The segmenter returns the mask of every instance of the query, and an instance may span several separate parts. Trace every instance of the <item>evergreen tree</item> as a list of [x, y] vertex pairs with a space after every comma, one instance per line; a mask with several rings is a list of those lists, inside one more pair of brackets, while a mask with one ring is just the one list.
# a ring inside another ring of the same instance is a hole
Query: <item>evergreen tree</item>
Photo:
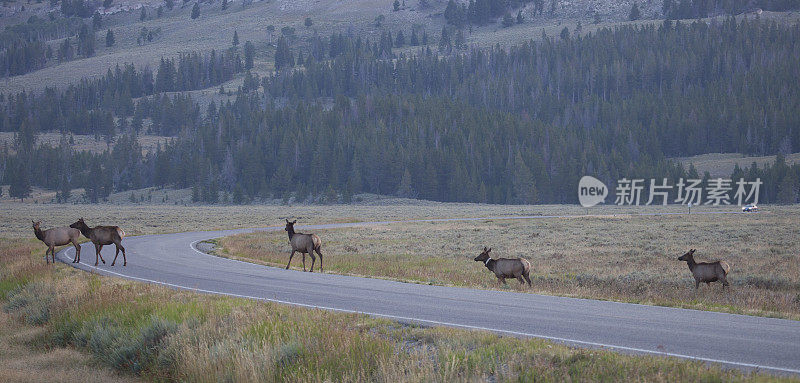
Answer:
[[399, 0], [394, 0], [393, 5], [393, 9], [395, 12], [399, 11], [400, 8], [400, 4]]
[[245, 67], [246, 70], [252, 69], [254, 65], [255, 48], [253, 43], [249, 40], [244, 44]]
[[628, 17], [630, 21], [633, 21], [638, 20], [641, 18], [641, 14], [637, 3], [635, 2], [634, 2], [631, 9]]
[[196, 19], [200, 16], [200, 12], [199, 3], [196, 2], [193, 7], [191, 13], [191, 19]]
[[102, 27], [102, 18], [99, 12], [95, 12], [92, 17], [92, 28], [95, 30], [100, 30]]
[[140, 16], [140, 21], [145, 21], [147, 18], [147, 14], [146, 7], [144, 6], [142, 6]]
[[405, 45], [405, 38], [402, 30], [399, 30], [397, 34], [395, 44], [393, 44], [397, 47], [401, 47]]
[[235, 31], [233, 36], [232, 45], [234, 46], [238, 46], [239, 44], [239, 42], [238, 31]]
[[413, 46], [419, 46], [420, 44], [419, 39], [418, 37], [415, 29], [412, 29], [412, 33], [410, 39], [410, 45]]
[[502, 24], [505, 29], [514, 25], [514, 19], [511, 15], [510, 12], [506, 12], [503, 18]]
[[222, 10], [226, 10], [228, 7], [228, 0], [223, 0], [222, 3]]
[[165, 4], [167, 8], [167, 9], [171, 10], [173, 9], [175, 4], [174, 5], [174, 0], [165, 0]]
[[106, 42], [106, 47], [110, 47], [114, 45], [115, 44], [115, 40], [113, 31], [110, 29], [108, 29], [107, 32], [105, 40]]

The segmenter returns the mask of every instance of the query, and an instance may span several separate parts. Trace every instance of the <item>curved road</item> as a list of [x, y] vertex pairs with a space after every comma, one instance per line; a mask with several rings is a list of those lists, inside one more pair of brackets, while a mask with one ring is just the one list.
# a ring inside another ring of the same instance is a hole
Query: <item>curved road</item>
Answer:
[[[758, 369], [777, 373], [800, 374], [800, 321], [778, 319], [644, 305], [519, 293], [424, 285], [330, 274], [308, 273], [258, 265], [207, 255], [195, 249], [195, 242], [246, 232], [283, 230], [282, 226], [268, 228], [196, 232], [128, 237], [124, 241], [131, 262], [123, 268], [121, 254], [115, 267], [109, 266], [114, 257], [114, 246], [104, 246], [103, 254], [107, 264], [94, 268], [93, 246], [89, 243], [83, 244], [81, 264], [73, 265], [74, 248], [69, 247], [57, 253], [59, 260], [84, 270], [178, 288], [338, 311], [362, 313], [399, 320], [491, 331], [512, 336], [545, 338], [576, 346], [607, 348], [625, 352], [653, 354], [686, 358], [722, 364], [739, 369]], [[304, 226], [308, 230], [364, 226], [391, 223], [379, 222]], [[520, 217], [467, 218], [463, 220], [542, 218], [544, 216]], [[442, 220], [417, 220], [417, 222], [446, 221]]]

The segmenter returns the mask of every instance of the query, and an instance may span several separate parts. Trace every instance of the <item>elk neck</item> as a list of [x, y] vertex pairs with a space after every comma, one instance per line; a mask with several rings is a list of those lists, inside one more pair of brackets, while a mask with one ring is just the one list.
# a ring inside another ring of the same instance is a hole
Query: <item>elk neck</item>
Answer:
[[492, 271], [494, 267], [496, 262], [494, 259], [490, 258], [484, 261], [486, 268]]
[[40, 240], [40, 241], [44, 241], [44, 237], [43, 232], [40, 228], [34, 228], [34, 230], [36, 238]]
[[695, 268], [696, 264], [696, 263], [693, 258], [694, 257], [688, 257], [688, 259], [686, 261], [688, 266], [691, 272]]
[[291, 228], [287, 231], [289, 239], [291, 240], [292, 238], [295, 234], [294, 230], [295, 229]]
[[89, 238], [90, 234], [91, 234], [92, 230], [89, 226], [84, 223], [85, 224], [80, 225], [79, 230], [85, 237]]

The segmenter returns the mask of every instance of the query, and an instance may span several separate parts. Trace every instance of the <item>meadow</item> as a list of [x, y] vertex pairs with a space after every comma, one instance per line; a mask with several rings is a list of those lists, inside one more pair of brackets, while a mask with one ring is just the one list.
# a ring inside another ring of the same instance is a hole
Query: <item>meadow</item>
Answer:
[[[771, 206], [756, 214], [686, 214], [655, 216], [635, 214], [623, 214], [504, 220], [484, 220], [464, 222], [413, 222], [364, 227], [314, 231], [322, 238], [326, 272], [385, 278], [418, 283], [494, 289], [518, 290], [535, 293], [610, 300], [796, 319], [800, 319], [800, 228], [797, 224], [798, 206]], [[281, 267], [285, 266], [290, 250], [286, 242], [286, 232], [239, 234], [216, 241], [216, 255]], [[531, 262], [533, 288], [521, 287], [512, 279], [507, 286], [499, 286], [495, 277], [482, 263], [472, 261], [484, 247], [492, 247], [492, 257], [524, 257]], [[731, 287], [723, 290], [721, 284], [702, 285], [696, 293], [692, 276], [686, 264], [676, 258], [695, 247], [697, 261], [725, 260], [732, 268], [728, 277]], [[302, 270], [302, 261], [298, 255], [293, 260], [293, 268]]]
[[62, 264], [45, 265], [40, 258], [40, 243], [30, 239], [13, 238], [0, 240], [0, 352], [0, 376], [5, 381], [203, 381], [405, 381], [414, 382], [447, 381], [576, 381], [625, 380], [634, 376], [643, 381], [789, 381], [793, 378], [736, 371], [680, 359], [618, 354], [610, 351], [572, 348], [544, 340], [504, 337], [486, 332], [421, 326], [358, 315], [338, 313], [181, 291], [87, 273]]
[[[90, 224], [119, 224], [131, 235], [243, 227], [283, 226], [286, 218], [298, 219], [298, 225], [338, 222], [531, 215], [543, 218], [449, 222], [402, 222], [357, 228], [314, 231], [323, 238], [326, 272], [382, 277], [413, 282], [567, 295], [773, 316], [795, 319], [799, 318], [797, 206], [768, 206], [757, 214], [705, 214], [652, 216], [640, 213], [681, 213], [686, 208], [601, 206], [589, 212], [574, 206], [520, 206], [440, 203], [360, 195], [355, 205], [260, 205], [242, 206], [104, 205], [0, 203], [0, 297], [3, 351], [0, 355], [0, 376], [21, 382], [32, 376], [69, 382], [95, 376], [102, 380], [184, 380], [400, 381], [617, 380], [632, 376], [649, 381], [704, 380], [778, 380], [774, 376], [745, 374], [678, 359], [624, 355], [606, 351], [571, 348], [543, 340], [510, 338], [484, 332], [412, 325], [360, 315], [336, 313], [179, 291], [86, 273], [61, 264], [46, 266], [42, 258], [45, 248], [33, 238], [29, 221], [41, 218], [45, 227], [69, 224], [82, 215]], [[217, 254], [283, 267], [289, 256], [285, 233], [281, 230], [219, 239]], [[704, 259], [719, 257], [732, 263], [731, 288], [723, 292], [717, 283], [694, 294], [688, 269], [675, 258], [693, 246]], [[532, 261], [533, 289], [521, 288], [514, 281], [501, 288], [483, 265], [472, 261], [483, 246], [491, 246], [493, 256], [523, 256]], [[735, 207], [720, 208], [704, 207], [704, 211], [735, 211]], [[295, 257], [293, 268], [301, 268], [300, 257]]]

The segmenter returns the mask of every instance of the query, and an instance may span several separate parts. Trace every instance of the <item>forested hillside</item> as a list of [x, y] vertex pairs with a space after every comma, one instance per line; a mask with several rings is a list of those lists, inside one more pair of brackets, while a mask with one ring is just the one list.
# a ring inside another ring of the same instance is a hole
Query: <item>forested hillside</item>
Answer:
[[[369, 192], [438, 200], [502, 203], [575, 203], [578, 178], [593, 174], [612, 187], [620, 177], [699, 177], [665, 158], [712, 152], [760, 154], [788, 153], [800, 148], [800, 42], [800, 28], [763, 21], [729, 19], [723, 22], [665, 22], [659, 25], [626, 26], [575, 37], [568, 31], [507, 49], [498, 47], [444, 55], [426, 48], [409, 55], [397, 55], [388, 43], [338, 35], [317, 39], [308, 51], [287, 53], [299, 58], [265, 79], [248, 73], [234, 101], [201, 109], [189, 96], [166, 96], [160, 92], [194, 89], [215, 84], [244, 68], [233, 54], [183, 56], [178, 63], [165, 62], [155, 74], [130, 67], [112, 71], [103, 79], [37, 95], [16, 94], [4, 97], [0, 130], [19, 132], [16, 148], [6, 148], [0, 159], [5, 181], [20, 190], [30, 184], [62, 190], [84, 186], [91, 201], [101, 199], [110, 192], [150, 186], [193, 187], [196, 200], [244, 202], [260, 198], [319, 197], [347, 201], [354, 193]], [[65, 142], [60, 148], [33, 147], [32, 135], [46, 129], [101, 134], [113, 130], [124, 133], [105, 154], [74, 153]], [[777, 177], [764, 185], [767, 201], [796, 202], [800, 166], [746, 170], [747, 175], [770, 174]], [[155, 134], [178, 135], [171, 144], [143, 156], [134, 136], [144, 128]]]

